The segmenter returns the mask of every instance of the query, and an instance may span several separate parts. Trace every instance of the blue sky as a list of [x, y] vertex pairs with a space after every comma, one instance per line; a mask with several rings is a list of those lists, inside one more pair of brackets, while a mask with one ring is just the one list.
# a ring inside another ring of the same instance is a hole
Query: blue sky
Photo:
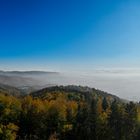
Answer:
[[139, 56], [140, 48], [140, 0], [1, 0], [0, 5], [0, 69], [35, 69], [64, 70], [81, 70], [99, 68], [112, 68], [117, 67], [121, 68], [126, 67], [140, 67], [140, 54]]

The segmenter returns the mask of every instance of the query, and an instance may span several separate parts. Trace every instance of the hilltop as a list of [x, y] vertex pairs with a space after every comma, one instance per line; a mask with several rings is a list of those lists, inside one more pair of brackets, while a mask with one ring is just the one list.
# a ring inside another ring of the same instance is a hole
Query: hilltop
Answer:
[[113, 100], [119, 101], [123, 101], [123, 100], [116, 96], [100, 90], [93, 88], [92, 88], [85, 86], [86, 87], [82, 86], [69, 85], [67, 86], [56, 86], [48, 87], [32, 93], [30, 95], [34, 97], [38, 97], [42, 99], [48, 99], [50, 95], [51, 96], [55, 95], [58, 96], [59, 94], [63, 94], [65, 95], [69, 98], [73, 98], [75, 100], [79, 100], [84, 99], [82, 100], [90, 101], [94, 98], [107, 98], [111, 101], [115, 101]]

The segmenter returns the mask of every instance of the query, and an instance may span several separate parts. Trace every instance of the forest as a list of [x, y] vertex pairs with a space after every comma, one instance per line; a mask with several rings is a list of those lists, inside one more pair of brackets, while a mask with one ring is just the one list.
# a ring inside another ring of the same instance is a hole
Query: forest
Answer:
[[46, 88], [42, 90], [26, 95], [18, 97], [14, 96], [4, 93], [0, 92], [0, 140], [140, 140], [140, 104], [138, 103], [126, 101], [105, 92], [91, 88], [78, 86], [56, 86], [54, 87]]

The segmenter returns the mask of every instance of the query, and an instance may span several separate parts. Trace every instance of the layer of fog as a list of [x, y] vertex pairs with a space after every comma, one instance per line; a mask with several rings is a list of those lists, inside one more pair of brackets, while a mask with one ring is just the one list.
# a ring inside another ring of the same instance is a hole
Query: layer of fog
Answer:
[[52, 77], [54, 76], [46, 77], [48, 78], [42, 77], [42, 80], [46, 82], [47, 83], [59, 85], [71, 85], [71, 84], [75, 85], [79, 85], [93, 87], [110, 93], [118, 96], [121, 98], [122, 98], [135, 101], [139, 101], [140, 99], [140, 71], [123, 71], [117, 70], [110, 71], [99, 70], [89, 73], [82, 73], [84, 74], [76, 73], [62, 73], [58, 76]]
[[71, 72], [67, 73], [63, 72], [57, 73], [43, 73], [43, 72], [39, 74], [35, 72], [29, 72], [27, 75], [24, 71], [24, 73], [21, 73], [17, 72], [17, 75], [15, 72], [9, 75], [9, 73], [1, 73], [0, 78], [0, 83], [22, 88], [25, 88], [29, 86], [33, 87], [36, 89], [44, 88], [49, 86], [58, 85], [76, 85], [87, 86], [102, 90], [107, 92], [118, 96], [125, 99], [136, 101], [140, 101], [140, 71], [139, 69], [133, 70], [129, 69], [125, 70], [121, 69], [104, 69], [102, 70], [95, 70], [83, 72]]

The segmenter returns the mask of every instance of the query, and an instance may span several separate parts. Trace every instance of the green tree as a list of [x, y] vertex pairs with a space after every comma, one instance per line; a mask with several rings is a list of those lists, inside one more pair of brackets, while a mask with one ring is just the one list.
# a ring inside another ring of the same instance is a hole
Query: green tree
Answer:
[[125, 122], [125, 126], [124, 124], [125, 128], [125, 138], [128, 140], [133, 140], [136, 136], [138, 128], [137, 123], [138, 125], [138, 121], [136, 120], [138, 120], [137, 115], [137, 108], [136, 104], [135, 104], [132, 102], [131, 102], [127, 104], [125, 108], [126, 113]]
[[17, 136], [17, 132], [19, 128], [17, 127], [19, 126], [14, 125], [16, 124], [10, 123], [7, 125], [0, 125], [0, 139], [3, 140], [15, 140]]
[[109, 122], [110, 128], [112, 134], [111, 135], [111, 139], [114, 140], [124, 140], [125, 136], [125, 127], [124, 129], [125, 123], [125, 109], [123, 105], [118, 103], [116, 100], [112, 103], [111, 108], [111, 113], [109, 118]]
[[105, 112], [108, 107], [109, 107], [107, 99], [104, 97], [102, 103], [102, 107]]

